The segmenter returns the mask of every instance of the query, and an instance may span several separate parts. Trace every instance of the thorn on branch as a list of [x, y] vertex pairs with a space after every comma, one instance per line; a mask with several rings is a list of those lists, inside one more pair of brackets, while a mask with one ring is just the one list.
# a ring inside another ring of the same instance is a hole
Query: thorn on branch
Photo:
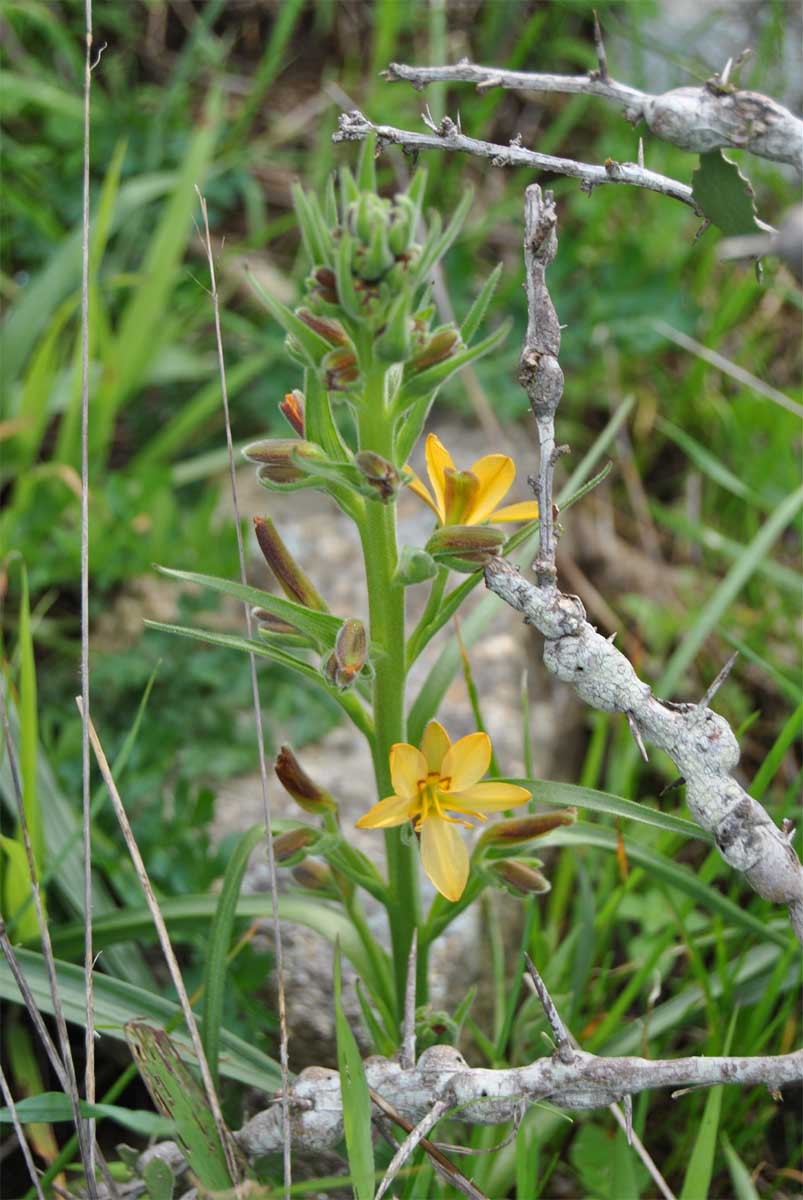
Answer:
[[571, 1063], [574, 1059], [574, 1049], [572, 1037], [563, 1022], [555, 1006], [543, 980], [535, 967], [528, 953], [524, 954], [527, 971], [543, 1008], [551, 1029], [555, 1041], [557, 1055], [563, 1063]]
[[594, 41], [598, 64], [598, 69], [594, 73], [603, 83], [609, 83], [609, 74], [608, 70], [607, 57], [597, 12], [595, 8], [593, 11], [594, 31]]
[[628, 710], [625, 714], [627, 718], [631, 733], [644, 761], [648, 763], [648, 754], [637, 722], [632, 712]]
[[739, 656], [739, 652], [737, 650], [728, 660], [717, 675], [699, 702], [697, 708], [701, 710], [709, 706], [711, 701], [725, 682], [730, 674]]

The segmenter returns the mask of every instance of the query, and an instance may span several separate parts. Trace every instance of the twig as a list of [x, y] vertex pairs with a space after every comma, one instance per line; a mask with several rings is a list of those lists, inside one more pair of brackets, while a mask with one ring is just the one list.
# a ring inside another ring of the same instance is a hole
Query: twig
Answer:
[[45, 1200], [40, 1181], [38, 1172], [31, 1153], [30, 1148], [18, 1116], [17, 1111], [12, 1094], [9, 1088], [5, 1074], [0, 1063], [0, 1085], [5, 1103], [9, 1110], [19, 1146], [22, 1153], [35, 1191], [40, 1200]]
[[[87, 1103], [95, 1103], [95, 1088], [94, 960], [92, 928], [91, 789], [91, 766], [88, 725], [90, 713], [89, 636], [89, 469], [88, 446], [89, 418], [89, 313], [90, 195], [90, 106], [93, 35], [92, 0], [85, 0], [85, 42], [83, 152], [81, 327], [81, 466], [80, 629], [81, 637], [80, 668], [82, 707], [82, 820], [84, 924], [84, 959], [86, 986], [85, 1057], [84, 1089]], [[95, 1121], [89, 1118], [86, 1122], [90, 1195], [94, 1194], [95, 1164]]]
[[356, 110], [340, 116], [338, 130], [333, 136], [334, 141], [360, 141], [372, 133], [376, 135], [379, 145], [400, 145], [406, 152], [414, 153], [427, 149], [465, 152], [477, 157], [488, 158], [494, 166], [524, 166], [579, 179], [586, 191], [605, 184], [626, 184], [659, 193], [684, 203], [701, 216], [693, 197], [691, 188], [673, 179], [645, 169], [633, 163], [619, 163], [610, 159], [602, 166], [580, 162], [527, 149], [512, 142], [504, 146], [469, 137], [461, 132], [450, 118], [444, 116], [435, 133], [425, 134], [400, 129], [392, 126], [374, 124], [360, 112]]
[[[273, 844], [272, 819], [259, 688], [255, 656], [249, 653], [251, 685], [267, 846], [277, 983], [277, 1003], [280, 1033], [280, 1063], [282, 1078], [283, 1175], [285, 1195], [289, 1198], [292, 1179], [289, 1088], [288, 1032], [284, 984], [284, 964], [278, 903], [277, 876]], [[214, 315], [217, 350], [228, 455], [231, 492], [241, 584], [248, 585], [236, 480], [236, 474], [219, 310], [219, 301], [205, 198], [196, 185], [203, 218]], [[253, 640], [252, 612], [249, 603], [243, 603], [247, 638]]]
[[731, 774], [739, 762], [739, 744], [726, 721], [707, 707], [707, 703], [666, 705], [654, 697], [649, 686], [641, 681], [627, 658], [588, 623], [581, 599], [560, 593], [554, 581], [554, 553], [550, 553], [543, 522], [552, 509], [551, 451], [554, 441], [554, 415], [563, 381], [556, 358], [559, 326], [545, 287], [544, 267], [555, 255], [554, 209], [549, 192], [542, 199], [539, 185], [529, 186], [525, 204], [525, 263], [529, 318], [522, 363], [533, 359], [532, 377], [543, 376], [540, 392], [522, 370], [520, 375], [536, 414], [541, 449], [538, 484], [542, 524], [542, 550], [535, 566], [537, 583], [531, 585], [508, 560], [494, 559], [485, 569], [486, 585], [538, 628], [545, 638], [543, 660], [549, 672], [572, 685], [586, 704], [603, 711], [625, 713], [641, 750], [645, 739], [668, 753], [685, 781], [687, 804], [695, 821], [712, 834], [724, 859], [733, 869], [742, 871], [753, 889], [766, 900], [787, 905], [794, 932], [803, 944], [803, 870], [787, 835], [777, 828], [762, 806], [745, 792]]
[[[95, 758], [112, 802], [113, 808], [158, 935], [165, 961], [178, 996], [199, 1068], [207, 1100], [211, 1110], [232, 1182], [238, 1196], [239, 1169], [228, 1129], [225, 1124], [196, 1021], [172, 945], [167, 928], [105, 754], [91, 718], [88, 722], [90, 741]], [[81, 710], [81, 698], [77, 697], [76, 702]]]
[[528, 92], [574, 94], [599, 97], [622, 107], [626, 119], [634, 125], [643, 120], [654, 135], [689, 152], [704, 153], [719, 148], [745, 149], [760, 157], [791, 164], [803, 173], [803, 122], [787, 109], [768, 97], [754, 92], [734, 89], [716, 77], [701, 87], [681, 87], [660, 95], [653, 95], [611, 79], [607, 72], [607, 63], [600, 59], [598, 47], [599, 70], [579, 76], [513, 71], [473, 64], [464, 59], [455, 66], [420, 67], [391, 63], [385, 75], [391, 81], [405, 81], [420, 89], [431, 83], [454, 82], [474, 83], [481, 92], [494, 87]]

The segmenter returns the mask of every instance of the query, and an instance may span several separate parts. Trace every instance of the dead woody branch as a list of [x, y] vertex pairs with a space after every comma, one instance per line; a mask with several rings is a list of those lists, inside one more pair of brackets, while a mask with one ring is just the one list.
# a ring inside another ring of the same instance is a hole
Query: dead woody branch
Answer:
[[672, 704], [659, 701], [638, 677], [628, 659], [589, 623], [580, 598], [562, 593], [557, 589], [552, 501], [552, 479], [555, 456], [554, 416], [562, 394], [563, 378], [557, 359], [561, 333], [544, 276], [557, 251], [556, 214], [552, 194], [533, 184], [527, 189], [525, 208], [525, 254], [528, 328], [518, 374], [535, 415], [541, 449], [537, 485], [542, 524], [541, 550], [534, 566], [536, 582], [531, 584], [507, 560], [495, 559], [485, 570], [486, 585], [519, 612], [545, 636], [544, 664], [555, 677], [572, 684], [580, 697], [593, 708], [626, 714], [640, 748], [647, 741], [667, 752], [685, 781], [687, 806], [698, 824], [712, 834], [727, 865], [743, 873], [754, 890], [766, 900], [787, 905], [795, 934], [803, 942], [803, 870], [791, 844], [792, 828], [778, 829], [762, 806], [748, 795], [732, 775], [741, 756], [738, 743], [727, 721], [707, 707], [708, 694], [701, 703]]
[[657, 96], [615, 81], [608, 74], [603, 51], [600, 58], [601, 37], [597, 43], [600, 69], [579, 76], [513, 71], [477, 65], [464, 59], [454, 66], [416, 67], [392, 62], [384, 76], [391, 81], [404, 81], [421, 90], [430, 83], [463, 82], [474, 84], [479, 92], [498, 87], [529, 93], [577, 94], [598, 97], [621, 106], [627, 120], [635, 125], [643, 121], [653, 135], [691, 153], [704, 153], [720, 148], [744, 149], [762, 158], [790, 164], [803, 174], [803, 122], [787, 109], [765, 95], [735, 88], [729, 78], [735, 65], [731, 59], [722, 72], [701, 86], [681, 87]]

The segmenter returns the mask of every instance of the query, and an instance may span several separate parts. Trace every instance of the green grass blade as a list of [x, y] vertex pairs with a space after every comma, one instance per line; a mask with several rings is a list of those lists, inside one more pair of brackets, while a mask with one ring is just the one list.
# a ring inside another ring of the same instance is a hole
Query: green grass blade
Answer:
[[535, 800], [557, 806], [571, 806], [605, 814], [613, 817], [632, 821], [713, 845], [713, 837], [693, 822], [608, 793], [581, 786], [531, 778], [512, 778], [506, 781], [528, 788], [533, 794]]
[[252, 606], [260, 607], [295, 626], [315, 641], [322, 651], [332, 649], [338, 633], [343, 623], [342, 619], [332, 614], [310, 609], [296, 602], [232, 580], [160, 566], [159, 570], [162, 574], [204, 587], [222, 594], [232, 596]]
[[226, 870], [209, 932], [208, 947], [204, 969], [204, 995], [201, 1037], [216, 1090], [219, 1086], [218, 1062], [220, 1029], [222, 1024], [226, 977], [226, 965], [244, 873], [252, 852], [266, 838], [264, 826], [254, 826], [239, 839]]
[[20, 721], [19, 744], [20, 769], [23, 797], [23, 805], [37, 873], [41, 874], [46, 852], [41, 806], [38, 795], [36, 766], [37, 760], [38, 728], [36, 675], [30, 613], [29, 591], [27, 569], [22, 565], [22, 592], [19, 619], [18, 649], [19, 653], [19, 715]]
[[350, 1172], [356, 1200], [372, 1200], [374, 1193], [374, 1163], [371, 1116], [371, 1102], [361, 1056], [353, 1033], [344, 1014], [342, 1002], [342, 979], [339, 943], [335, 948], [334, 973], [335, 1027], [337, 1047], [337, 1061], [340, 1080], [345, 1138]]
[[468, 346], [484, 320], [485, 314], [498, 284], [502, 271], [503, 264], [499, 262], [483, 285], [464, 320], [460, 330], [462, 340]]
[[734, 1200], [760, 1200], [760, 1194], [754, 1184], [750, 1173], [733, 1148], [727, 1135], [723, 1129], [721, 1136], [722, 1146], [726, 1162], [731, 1178]]
[[[138, 1069], [155, 1105], [164, 1117], [175, 1124], [175, 1140], [181, 1148], [193, 1174], [197, 1177], [201, 1191], [228, 1191], [233, 1184], [219, 1130], [203, 1089], [188, 1069], [165, 1030], [152, 1028], [143, 1022], [133, 1021], [126, 1025], [126, 1036]], [[225, 1132], [230, 1144], [230, 1155], [235, 1162], [235, 1144], [229, 1133]]]
[[[174, 1123], [147, 1110], [134, 1110], [110, 1104], [91, 1103], [81, 1100], [79, 1106], [82, 1115], [91, 1118], [108, 1118], [125, 1128], [146, 1137], [168, 1137], [174, 1132]], [[74, 1118], [73, 1102], [65, 1093], [47, 1092], [16, 1101], [17, 1114], [22, 1124], [73, 1122]], [[10, 1110], [5, 1107], [0, 1109], [0, 1123], [10, 1124], [12, 1120]]]
[[[158, 1028], [164, 1028], [172, 1023], [179, 1026], [183, 1020], [180, 1007], [163, 996], [96, 972], [94, 979], [96, 1028], [101, 1035], [124, 1041], [124, 1026], [132, 1020], [141, 1019]], [[281, 1087], [281, 1072], [278, 1064], [255, 1047], [226, 1030], [221, 1033], [220, 1071], [223, 1075], [268, 1092]], [[58, 960], [56, 966], [58, 984], [66, 1019], [83, 1028], [86, 1018], [86, 986], [83, 968]], [[52, 1015], [52, 998], [43, 957], [38, 951], [18, 949], [15, 954], [40, 1011]], [[7, 963], [4, 958], [0, 963], [0, 997], [16, 1004], [21, 1003], [19, 992]], [[192, 1065], [195, 1061], [189, 1035], [177, 1028], [172, 1037], [186, 1061]]]
[[786, 721], [777, 738], [756, 774], [749, 789], [749, 793], [755, 800], [760, 801], [766, 792], [777, 772], [787, 752], [800, 736], [803, 725], [803, 701]]

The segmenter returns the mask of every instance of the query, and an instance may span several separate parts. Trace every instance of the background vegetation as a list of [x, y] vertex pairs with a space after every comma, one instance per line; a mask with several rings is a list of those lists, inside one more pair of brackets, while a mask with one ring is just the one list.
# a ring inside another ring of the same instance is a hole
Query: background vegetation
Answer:
[[[298, 381], [278, 330], [243, 283], [244, 259], [274, 293], [292, 301], [301, 276], [290, 183], [321, 190], [331, 169], [354, 152], [331, 144], [340, 105], [354, 103], [376, 120], [418, 129], [424, 99], [435, 114], [459, 109], [466, 132], [503, 143], [520, 130], [527, 145], [594, 162], [635, 158], [635, 135], [614, 109], [587, 99], [432, 89], [423, 97], [377, 77], [388, 61], [438, 62], [459, 59], [573, 73], [594, 66], [590, 4], [368, 2], [103, 0], [95, 5], [96, 41], [108, 44], [92, 80], [91, 505], [92, 705], [110, 758], [123, 755], [120, 783], [147, 866], [163, 900], [175, 901], [189, 991], [202, 980], [206, 926], [180, 917], [181, 897], [212, 894], [232, 851], [208, 836], [220, 781], [254, 767], [246, 660], [142, 630], [135, 608], [152, 604], [151, 563], [233, 576], [237, 549], [219, 502], [225, 456], [205, 259], [196, 228], [196, 182], [207, 195], [218, 260], [235, 443], [280, 428], [275, 403]], [[800, 792], [799, 525], [789, 524], [769, 549], [755, 539], [800, 479], [798, 418], [669, 341], [660, 322], [692, 337], [774, 387], [799, 397], [800, 293], [786, 270], [768, 262], [762, 282], [747, 268], [717, 262], [715, 232], [694, 243], [695, 218], [670, 200], [611, 187], [585, 197], [573, 182], [556, 179], [562, 242], [549, 284], [565, 330], [561, 362], [568, 381], [558, 429], [579, 460], [625, 396], [634, 404], [612, 491], [616, 532], [626, 542], [659, 550], [673, 587], [603, 594], [626, 623], [640, 673], [671, 698], [698, 697], [735, 646], [743, 655], [718, 704], [744, 744], [742, 772], [776, 819], [791, 813]], [[44, 838], [48, 909], [58, 952], [79, 963], [81, 947], [67, 935], [80, 910], [46, 834], [57, 812], [68, 835], [80, 814], [80, 727], [73, 705], [79, 656], [79, 323], [83, 3], [4, 0], [0, 111], [6, 123], [0, 355], [3, 400], [3, 660]], [[755, 897], [702, 846], [685, 854], [703, 881], [749, 916], [750, 926], [636, 870], [622, 879], [612, 855], [565, 856], [531, 930], [531, 947], [575, 1032], [589, 1050], [639, 1053], [651, 986], [660, 978], [663, 997], [649, 1018], [649, 1055], [782, 1052], [799, 1041], [798, 969], [783, 917]], [[665, 1175], [686, 1196], [735, 1194], [740, 1160], [761, 1196], [792, 1196], [801, 1186], [799, 1100], [734, 1089], [711, 1096], [642, 1097], [634, 1120]], [[465, 233], [445, 265], [454, 310], [464, 314], [490, 267], [506, 264], [489, 320], [514, 319], [503, 351], [479, 365], [476, 385], [451, 384], [444, 398], [473, 421], [479, 392], [506, 433], [528, 418], [514, 372], [526, 314], [520, 290], [520, 211], [527, 174], [447, 155], [432, 162], [429, 205], [450, 213], [470, 179], [477, 193]], [[536, 1110], [513, 1146], [469, 1168], [488, 1195], [653, 1195], [606, 1113], [572, 1123]], [[659, 5], [598, 3], [614, 74], [636, 85], [698, 83], [724, 64], [660, 33]], [[624, 796], [651, 797], [666, 779], [638, 768], [623, 724], [591, 714], [575, 780]], [[300, 746], [329, 729], [337, 715], [270, 666], [263, 691], [267, 737]], [[224, 1026], [254, 1047], [273, 1054], [273, 1024], [253, 995], [270, 966], [263, 951], [243, 945], [230, 972]], [[786, 70], [794, 6], [769, 2], [756, 19], [754, 52], [741, 81], [794, 104]], [[101, 790], [94, 834], [99, 886], [110, 908], [142, 907]], [[19, 1095], [50, 1086], [17, 1009], [8, 1008], [4, 1061]], [[101, 964], [111, 975], [154, 989], [149, 930], [113, 941]], [[748, 162], [762, 217], [775, 223], [796, 196], [796, 184], [772, 164]], [[524, 1062], [540, 1051], [539, 1022], [526, 1002], [505, 1045], [474, 1043], [494, 1061]], [[651, 139], [645, 149], [651, 168], [688, 181], [694, 159]], [[119, 1081], [127, 1056], [105, 1038], [98, 1062], [99, 1094]], [[41, 1131], [36, 1150], [56, 1164], [66, 1125]], [[14, 836], [7, 756], [2, 759], [3, 834]], [[379, 181], [391, 190], [406, 164], [388, 154]], [[228, 1116], [236, 1124], [241, 1085], [229, 1083]], [[592, 581], [603, 567], [587, 551], [579, 562]], [[728, 9], [711, 13], [711, 27], [728, 29]], [[132, 1082], [122, 1103], [147, 1106]], [[101, 1142], [113, 1147], [121, 1131], [101, 1126]], [[633, 508], [633, 478], [641, 481], [645, 506]], [[189, 615], [211, 601], [184, 596]]]

